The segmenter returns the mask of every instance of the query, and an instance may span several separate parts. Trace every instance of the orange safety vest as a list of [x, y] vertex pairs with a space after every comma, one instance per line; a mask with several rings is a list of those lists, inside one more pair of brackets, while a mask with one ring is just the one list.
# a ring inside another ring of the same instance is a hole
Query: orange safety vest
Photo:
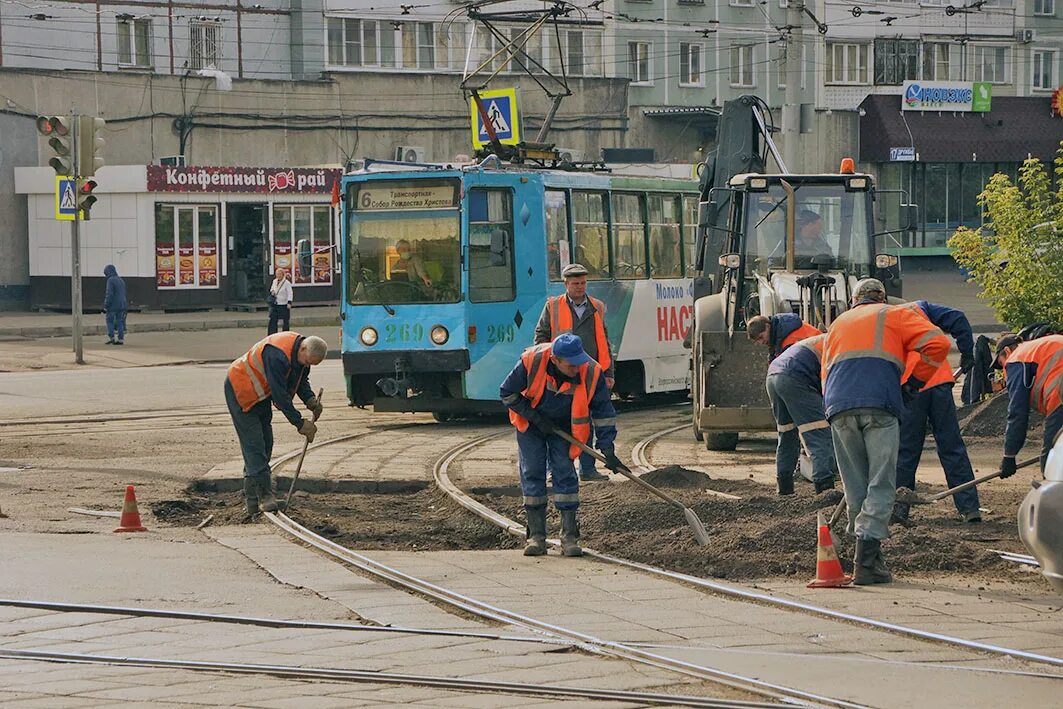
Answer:
[[802, 322], [801, 326], [796, 329], [792, 332], [780, 343], [779, 352], [785, 351], [789, 347], [802, 340], [823, 334], [822, 331], [806, 322]]
[[1037, 371], [1030, 390], [1030, 403], [1038, 411], [1047, 416], [1056, 410], [1061, 405], [1061, 386], [1063, 386], [1063, 336], [1052, 335], [1021, 343], [1006, 360], [1005, 367], [1012, 363], [1037, 363]]
[[[547, 366], [550, 361], [551, 343], [545, 343], [526, 349], [520, 357], [528, 375], [528, 386], [520, 393], [526, 398], [530, 400], [533, 407], [537, 406], [547, 388], [559, 394], [571, 393], [573, 397], [570, 430], [572, 436], [582, 443], [586, 444], [591, 435], [591, 420], [589, 406], [602, 371], [601, 367], [592, 360], [579, 366], [579, 383], [564, 382], [559, 389], [555, 380], [547, 372]], [[511, 409], [509, 413], [510, 422], [521, 432], [528, 431], [529, 421]], [[570, 445], [569, 454], [573, 461], [583, 452], [578, 446]]]
[[943, 364], [947, 366], [948, 343], [941, 330], [931, 324], [925, 316], [917, 314], [907, 307], [884, 304], [865, 304], [845, 312], [833, 323], [823, 348], [823, 379], [834, 365], [847, 359], [866, 358], [882, 359], [894, 363], [899, 373], [905, 372], [909, 351], [916, 354], [912, 375], [923, 381], [929, 381]]
[[[955, 382], [951, 366], [946, 360], [937, 370], [933, 376], [928, 380], [922, 391], [941, 384]], [[911, 352], [907, 358], [905, 370], [900, 381], [905, 382], [912, 374], [916, 364], [920, 359], [920, 355], [916, 352]], [[910, 303], [898, 306], [908, 309], [929, 320], [922, 308], [915, 303]]]
[[[256, 343], [244, 356], [232, 362], [228, 370], [228, 378], [233, 388], [237, 401], [243, 411], [247, 412], [258, 403], [270, 398], [272, 394], [266, 375], [262, 356], [265, 346], [270, 345], [276, 347], [289, 356], [289, 372], [291, 367], [291, 359], [297, 355], [292, 351], [297, 340], [302, 336], [295, 332], [287, 331], [270, 335]], [[294, 395], [301, 382], [297, 382], [289, 394]]]
[[[595, 333], [597, 352], [596, 360], [603, 370], [608, 370], [611, 364], [611, 355], [604, 325], [605, 304], [601, 301], [588, 295], [587, 300], [594, 309]], [[567, 296], [563, 294], [547, 300], [547, 305], [551, 328], [551, 340], [562, 334], [571, 332], [574, 324], [571, 310], [565, 301]]]

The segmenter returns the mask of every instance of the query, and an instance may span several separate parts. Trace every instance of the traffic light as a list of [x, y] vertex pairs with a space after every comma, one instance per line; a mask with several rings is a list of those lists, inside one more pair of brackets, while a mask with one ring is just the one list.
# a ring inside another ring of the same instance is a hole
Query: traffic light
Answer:
[[86, 221], [90, 220], [90, 211], [92, 206], [99, 200], [93, 193], [97, 186], [97, 182], [91, 179], [87, 179], [80, 182], [77, 199], [77, 205], [81, 215], [81, 219]]
[[37, 131], [48, 138], [48, 143], [55, 154], [48, 162], [59, 176], [74, 176], [73, 156], [71, 147], [73, 136], [73, 127], [71, 118], [66, 116], [39, 116], [36, 121]]
[[89, 116], [78, 116], [79, 125], [78, 142], [79, 161], [78, 165], [80, 176], [89, 177], [95, 175], [96, 170], [104, 165], [104, 160], [102, 156], [104, 145], [103, 132], [105, 128], [105, 121], [100, 118]]

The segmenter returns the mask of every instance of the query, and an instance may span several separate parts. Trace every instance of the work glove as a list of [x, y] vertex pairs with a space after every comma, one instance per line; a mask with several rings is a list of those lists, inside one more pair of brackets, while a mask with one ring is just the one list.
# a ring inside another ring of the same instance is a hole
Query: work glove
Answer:
[[620, 469], [626, 469], [626, 467], [616, 455], [614, 449], [606, 449], [601, 451], [605, 459], [604, 464], [607, 468], [615, 472]]
[[556, 426], [545, 416], [535, 409], [530, 409], [525, 417], [536, 428], [545, 435], [553, 434], [556, 430]]
[[925, 385], [925, 383], [911, 376], [902, 386], [901, 391], [904, 404], [907, 405], [916, 398]]
[[1016, 459], [1014, 457], [1004, 456], [1002, 459], [1000, 464], [1001, 478], [1007, 478], [1013, 476], [1017, 471]]
[[960, 366], [961, 371], [966, 374], [974, 367], [974, 354], [966, 353], [961, 355]]
[[313, 415], [315, 421], [320, 417], [323, 411], [323, 406], [316, 396], [312, 396], [306, 403], [307, 408]]
[[302, 423], [298, 429], [299, 434], [304, 436], [307, 440], [308, 443], [312, 443], [317, 431], [317, 426], [312, 420], [304, 418]]

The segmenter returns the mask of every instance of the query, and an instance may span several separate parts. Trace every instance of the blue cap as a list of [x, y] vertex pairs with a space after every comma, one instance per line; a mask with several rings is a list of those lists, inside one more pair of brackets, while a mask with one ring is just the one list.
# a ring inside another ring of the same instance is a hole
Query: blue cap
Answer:
[[581, 365], [593, 359], [584, 351], [581, 338], [579, 336], [569, 333], [565, 333], [560, 335], [553, 340], [551, 351], [554, 356], [572, 365]]

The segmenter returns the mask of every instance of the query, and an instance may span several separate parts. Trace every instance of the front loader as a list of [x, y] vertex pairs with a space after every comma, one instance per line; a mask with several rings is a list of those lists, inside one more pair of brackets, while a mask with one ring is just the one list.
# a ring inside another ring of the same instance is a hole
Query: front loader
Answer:
[[[793, 313], [824, 331], [847, 307], [856, 281], [873, 276], [883, 281], [890, 295], [900, 297], [900, 265], [897, 256], [875, 252], [875, 235], [873, 214], [876, 192], [871, 174], [857, 173], [852, 159], [844, 158], [837, 173], [806, 174], [789, 172], [771, 138], [770, 111], [758, 97], [744, 96], [724, 104], [717, 133], [719, 148], [709, 157], [702, 172], [694, 287], [694, 315], [689, 338], [692, 372], [692, 430], [709, 450], [734, 450], [741, 432], [776, 430], [764, 386], [769, 350], [747, 339], [746, 322], [754, 316]], [[774, 172], [766, 172], [769, 155], [779, 168]]]

